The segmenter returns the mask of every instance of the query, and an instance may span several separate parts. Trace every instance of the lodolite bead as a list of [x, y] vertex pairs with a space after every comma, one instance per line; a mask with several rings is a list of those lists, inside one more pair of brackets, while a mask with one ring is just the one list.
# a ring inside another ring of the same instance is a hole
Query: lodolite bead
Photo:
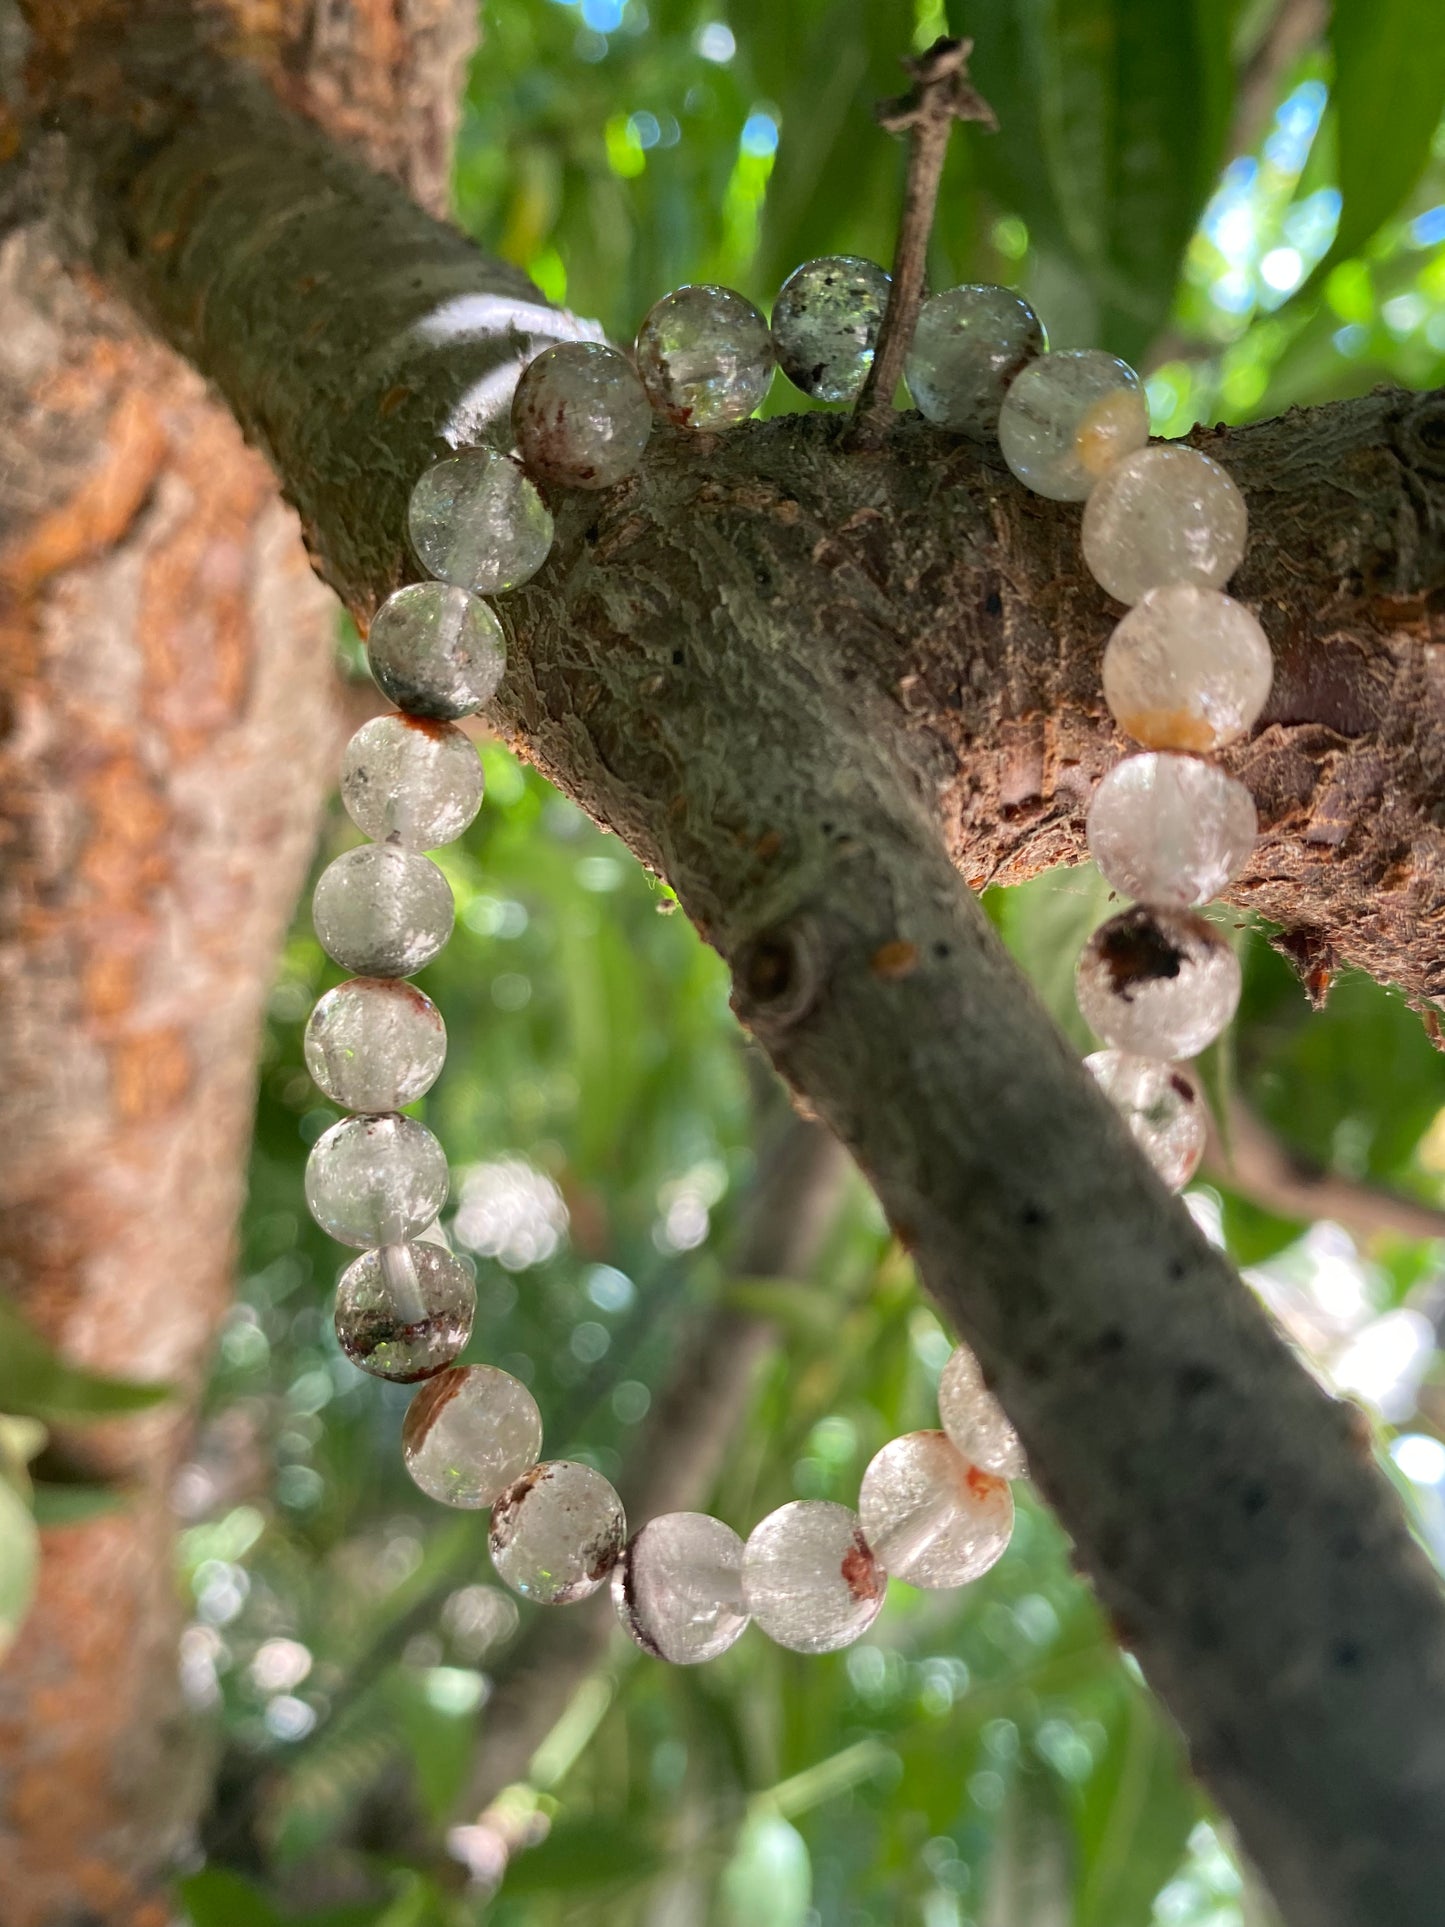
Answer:
[[905, 377], [910, 394], [926, 420], [983, 440], [998, 433], [1001, 407], [1012, 382], [1045, 350], [1044, 328], [1030, 305], [1010, 289], [991, 285], [965, 285], [938, 292], [923, 302], [905, 365]]
[[589, 1466], [567, 1461], [551, 1461], [534, 1466], [494, 1500], [488, 1549], [499, 1577], [515, 1591], [542, 1604], [566, 1604], [587, 1597], [605, 1581], [622, 1552], [627, 1532], [622, 1502], [608, 1480]]
[[862, 1636], [882, 1608], [887, 1576], [864, 1537], [857, 1514], [842, 1505], [820, 1501], [799, 1501], [784, 1505], [761, 1521], [744, 1545], [743, 1590], [746, 1605], [761, 1629], [779, 1645], [804, 1653], [817, 1654], [838, 1650]]
[[530, 580], [544, 565], [553, 543], [553, 517], [517, 462], [494, 450], [476, 446], [435, 462], [416, 483], [409, 501], [408, 528], [416, 556], [428, 573], [444, 582], [480, 595], [513, 589]]
[[542, 1421], [536, 1402], [523, 1384], [508, 1373], [487, 1365], [450, 1366], [429, 1379], [408, 1407], [402, 1430], [403, 1459], [411, 1478], [424, 1493], [442, 1503], [470, 1510], [487, 1509], [537, 1462], [542, 1442]]
[[873, 261], [853, 256], [826, 256], [803, 263], [786, 279], [773, 307], [772, 332], [778, 363], [786, 377], [805, 394], [825, 402], [849, 402], [861, 392], [870, 368], [891, 288], [891, 277]]
[[1101, 924], [1084, 949], [1075, 975], [1079, 1010], [1097, 1034], [1115, 1048], [1162, 1059], [1194, 1056], [1223, 1032], [1238, 1005], [1241, 983], [1240, 964], [1228, 942], [1206, 921], [1193, 912], [1137, 906]]
[[393, 1112], [416, 1100], [432, 1086], [446, 1059], [446, 1029], [440, 1012], [432, 1001], [412, 985], [395, 980], [361, 978], [338, 985], [319, 1000], [307, 1023], [303, 1043], [305, 1062], [314, 1081], [327, 1096], [348, 1111], [368, 1113]]
[[1264, 630], [1250, 611], [1215, 589], [1179, 582], [1149, 590], [1119, 622], [1104, 653], [1102, 671], [1105, 696], [1116, 722], [1125, 733], [1150, 748], [1208, 752], [1240, 739], [1254, 726], [1270, 694], [1274, 662]]
[[1179, 583], [1221, 589], [1241, 563], [1246, 546], [1247, 510], [1240, 491], [1224, 468], [1200, 451], [1177, 443], [1142, 447], [1109, 470], [1089, 498], [1083, 517], [1081, 542], [1085, 561], [1100, 585], [1120, 602], [1134, 604], [1150, 591]]
[[1258, 824], [1253, 798], [1245, 786], [1219, 768], [1188, 755], [1149, 751], [1130, 756], [1111, 769], [1097, 785], [1087, 818], [1087, 845], [1105, 880], [1122, 895], [1152, 904], [1186, 907], [1206, 903], [1220, 894], [1245, 866], [1255, 846]]
[[986, 1386], [978, 1361], [966, 1345], [954, 1349], [941, 1374], [938, 1393], [939, 1418], [943, 1429], [965, 1459], [1005, 1480], [1026, 1477], [1027, 1465], [1021, 1442], [998, 1402]]
[[1014, 1504], [1007, 1480], [968, 1461], [943, 1431], [922, 1431], [893, 1440], [874, 1457], [865, 1471], [860, 1491], [859, 1514], [865, 1539], [891, 1575], [920, 1588], [939, 1589], [963, 1585], [982, 1575], [1002, 1556], [1013, 1533]]
[[447, 1199], [449, 1180], [446, 1156], [436, 1137], [417, 1121], [396, 1115], [346, 1117], [326, 1131], [311, 1149], [304, 1174], [307, 1205], [319, 1225], [338, 1242], [364, 1248], [411, 1240], [433, 1222]]
[[1180, 1066], [1118, 1050], [1093, 1053], [1083, 1061], [1127, 1123], [1133, 1136], [1163, 1182], [1173, 1191], [1182, 1188], [1196, 1172], [1206, 1147], [1208, 1128], [1204, 1102], [1194, 1079]]
[[403, 714], [371, 718], [354, 733], [344, 751], [340, 785], [342, 801], [353, 821], [369, 838], [419, 852], [445, 845], [461, 835], [477, 814], [483, 795], [482, 767], [474, 746], [453, 724]]
[[717, 1657], [735, 1643], [749, 1622], [741, 1588], [742, 1541], [726, 1524], [703, 1513], [668, 1513], [652, 1519], [633, 1536], [613, 1570], [611, 1582], [614, 1607], [627, 1633], [644, 1652], [674, 1664], [695, 1664]]
[[768, 392], [776, 356], [767, 323], [753, 304], [734, 290], [712, 285], [689, 285], [662, 297], [647, 314], [636, 338], [637, 369], [654, 411], [676, 426], [697, 429], [725, 428], [750, 415]]
[[345, 1353], [361, 1370], [394, 1382], [409, 1383], [428, 1378], [451, 1364], [468, 1342], [475, 1312], [475, 1286], [467, 1266], [445, 1247], [428, 1241], [392, 1243], [366, 1252], [344, 1271], [338, 1283], [334, 1320], [337, 1337]]
[[1115, 463], [1147, 443], [1149, 429], [1147, 404], [1139, 375], [1123, 361], [1097, 350], [1055, 352], [1033, 361], [1009, 387], [999, 414], [998, 437], [1004, 458], [1015, 477], [1049, 500], [1084, 501]]
[[591, 489], [606, 489], [637, 470], [651, 433], [653, 416], [649, 400], [627, 356], [604, 344], [578, 341], [558, 343], [544, 350], [524, 370], [514, 394], [511, 421], [521, 458], [530, 473], [558, 485]]
[[319, 877], [313, 896], [313, 925], [323, 948], [338, 964], [359, 976], [397, 978], [413, 974], [439, 953], [451, 934], [455, 910], [450, 887], [439, 869], [427, 858], [387, 845], [370, 844], [337, 857]]
[[374, 615], [367, 640], [369, 667], [380, 688], [398, 708], [416, 716], [447, 722], [473, 713], [489, 701], [502, 680], [506, 659], [503, 632], [493, 609], [465, 589], [439, 582], [411, 584], [389, 596]]

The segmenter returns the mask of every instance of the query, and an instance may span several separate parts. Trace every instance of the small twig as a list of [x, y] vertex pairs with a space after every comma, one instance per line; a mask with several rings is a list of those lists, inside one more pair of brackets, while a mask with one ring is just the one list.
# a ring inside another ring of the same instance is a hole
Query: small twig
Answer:
[[888, 423], [924, 292], [927, 251], [950, 134], [955, 120], [971, 120], [997, 130], [995, 113], [967, 78], [967, 66], [972, 40], [941, 38], [925, 53], [903, 63], [915, 83], [907, 94], [879, 105], [874, 116], [886, 131], [911, 137], [904, 200], [889, 297], [872, 365], [855, 409], [854, 433], [864, 438]]

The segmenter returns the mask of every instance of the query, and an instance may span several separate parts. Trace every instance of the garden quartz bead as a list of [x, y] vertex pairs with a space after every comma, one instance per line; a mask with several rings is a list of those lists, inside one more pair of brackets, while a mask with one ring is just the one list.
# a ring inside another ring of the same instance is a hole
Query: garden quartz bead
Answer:
[[464, 1510], [486, 1509], [537, 1463], [543, 1439], [540, 1411], [527, 1388], [513, 1376], [490, 1365], [449, 1366], [428, 1381], [409, 1404], [402, 1430], [402, 1451], [407, 1470], [419, 1489], [435, 1500]]
[[321, 874], [313, 894], [313, 923], [319, 942], [336, 963], [361, 977], [401, 978], [415, 973], [439, 953], [450, 936], [455, 918], [451, 889], [441, 871], [427, 858], [387, 845], [370, 844], [340, 855]]
[[905, 379], [911, 396], [925, 418], [936, 425], [985, 440], [998, 433], [1001, 407], [1012, 382], [1046, 349], [1044, 329], [1030, 305], [1008, 288], [980, 284], [955, 287], [931, 295], [922, 305], [905, 365]]
[[1013, 1531], [1014, 1504], [1007, 1480], [970, 1462], [943, 1431], [922, 1431], [899, 1437], [883, 1447], [866, 1468], [860, 1489], [859, 1512], [864, 1537], [891, 1576], [923, 1589], [942, 1589], [965, 1584], [985, 1573], [1005, 1552]]
[[1119, 622], [1105, 650], [1102, 668], [1104, 694], [1119, 729], [1151, 749], [1209, 752], [1240, 739], [1254, 727], [1268, 699], [1273, 679], [1273, 659], [1265, 632], [1251, 612], [1218, 590], [1184, 582], [1150, 589]]
[[505, 645], [501, 625], [492, 608], [465, 589], [438, 582], [412, 584], [393, 593], [375, 613], [367, 638], [369, 668], [383, 693], [404, 712], [438, 721], [454, 720], [476, 712], [493, 697], [505, 671]]
[[777, 297], [772, 314], [772, 334], [780, 369], [792, 384], [815, 399], [831, 403], [851, 402], [860, 394], [870, 369], [891, 289], [891, 277], [873, 261], [853, 256], [825, 256], [804, 263], [787, 278]]
[[399, 714], [372, 718], [358, 729], [347, 744], [343, 757], [340, 786], [342, 801], [353, 822], [370, 838], [419, 853], [456, 840], [474, 819], [482, 802], [483, 777], [480, 759], [468, 738], [450, 723]]
[[446, 1201], [449, 1184], [447, 1160], [440, 1144], [430, 1131], [414, 1120], [394, 1115], [346, 1117], [322, 1134], [310, 1151], [305, 1172], [305, 1193], [309, 1209], [319, 1225], [340, 1243], [364, 1247], [409, 1241], [431, 1224]]
[[756, 1526], [744, 1545], [743, 1586], [745, 1604], [760, 1628], [776, 1643], [795, 1651], [817, 1655], [852, 1644], [868, 1629], [882, 1607], [887, 1575], [866, 1541], [857, 1514], [842, 1505], [822, 1501], [795, 1501], [774, 1511]]
[[733, 1645], [749, 1623], [741, 1586], [743, 1543], [735, 1532], [721, 1521], [697, 1512], [663, 1514], [649, 1521], [632, 1537], [611, 1575], [613, 1603], [623, 1627], [644, 1653], [675, 1664], [696, 1664], [716, 1657]]
[[944, 1431], [966, 1460], [1006, 1480], [1026, 1477], [1027, 1467], [1024, 1451], [1015, 1431], [993, 1394], [988, 1390], [975, 1355], [962, 1344], [952, 1352], [941, 1375], [938, 1392], [939, 1419]]
[[1084, 1064], [1127, 1123], [1134, 1138], [1162, 1181], [1172, 1190], [1180, 1190], [1196, 1172], [1206, 1148], [1208, 1132], [1206, 1109], [1198, 1087], [1188, 1072], [1176, 1065], [1118, 1050], [1106, 1050], [1088, 1055]]
[[445, 1247], [426, 1241], [388, 1244], [364, 1253], [344, 1271], [339, 1281], [334, 1318], [337, 1337], [349, 1360], [371, 1375], [401, 1384], [425, 1379], [451, 1364], [469, 1340], [475, 1311], [475, 1288], [469, 1268]]
[[1239, 489], [1222, 466], [1192, 447], [1171, 443], [1140, 448], [1112, 467], [1090, 496], [1084, 513], [1081, 538], [1085, 563], [1103, 588], [1122, 603], [1135, 604], [1149, 591], [1183, 583], [1220, 590], [1244, 559], [1248, 513]]
[[1238, 1005], [1241, 982], [1240, 964], [1230, 944], [1206, 920], [1189, 911], [1137, 906], [1101, 924], [1084, 948], [1075, 974], [1079, 1010], [1102, 1040], [1117, 1049], [1166, 1060], [1197, 1055], [1225, 1029]]
[[491, 448], [475, 447], [444, 458], [427, 469], [413, 488], [408, 509], [408, 529], [415, 554], [428, 573], [444, 582], [479, 595], [507, 591], [528, 582], [544, 565], [553, 543], [553, 518], [535, 487], [515, 461]]
[[430, 999], [413, 986], [395, 979], [351, 979], [323, 995], [312, 1012], [305, 1030], [303, 1048], [308, 1071], [322, 1092], [347, 1111], [368, 1113], [394, 1112], [421, 1097], [432, 1086], [446, 1059], [446, 1029], [440, 1012]]
[[488, 1547], [498, 1576], [515, 1591], [542, 1604], [567, 1604], [586, 1597], [604, 1583], [622, 1552], [626, 1535], [625, 1516], [620, 1499], [610, 1483], [590, 1466], [567, 1461], [550, 1461], [535, 1465], [494, 1501]]
[[562, 342], [546, 349], [524, 369], [513, 398], [512, 425], [520, 455], [529, 473], [554, 484], [587, 489], [606, 489], [636, 471], [646, 448], [653, 422], [651, 404], [628, 358], [613, 347], [593, 342]]
[[713, 285], [687, 285], [661, 298], [647, 314], [636, 338], [636, 364], [654, 412], [675, 426], [696, 429], [723, 429], [751, 415], [767, 393], [776, 359], [772, 338], [762, 314], [737, 291]]
[[1095, 350], [1049, 353], [1031, 362], [1011, 384], [999, 411], [998, 434], [1001, 452], [1012, 473], [1034, 492], [1052, 500], [1081, 501], [1089, 497], [1102, 477], [1116, 463], [1148, 442], [1148, 408], [1139, 375], [1122, 360]]
[[1151, 904], [1187, 907], [1205, 903], [1220, 895], [1245, 867], [1257, 840], [1257, 816], [1250, 790], [1216, 766], [1179, 753], [1146, 751], [1125, 758], [1098, 783], [1087, 817], [1087, 845], [1105, 880], [1121, 895]]

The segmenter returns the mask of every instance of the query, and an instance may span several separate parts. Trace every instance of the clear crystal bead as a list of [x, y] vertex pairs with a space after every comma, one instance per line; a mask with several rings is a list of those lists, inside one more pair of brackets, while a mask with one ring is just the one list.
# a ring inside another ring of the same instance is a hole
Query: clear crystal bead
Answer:
[[475, 1309], [475, 1287], [467, 1265], [441, 1245], [427, 1241], [390, 1244], [364, 1253], [343, 1272], [338, 1284], [334, 1326], [343, 1351], [359, 1368], [375, 1376], [404, 1384], [428, 1378], [452, 1363], [469, 1340]]
[[317, 882], [313, 898], [313, 925], [323, 948], [340, 966], [360, 976], [396, 978], [412, 975], [439, 953], [451, 934], [455, 914], [451, 890], [440, 870], [429, 859], [391, 846], [371, 844], [342, 854], [327, 867]]
[[466, 590], [439, 581], [409, 585], [391, 595], [374, 615], [367, 639], [368, 661], [373, 676], [386, 696], [404, 712], [441, 721], [453, 720], [476, 712], [492, 698], [502, 679], [506, 661], [504, 635], [494, 610]]
[[882, 1607], [887, 1576], [864, 1537], [857, 1514], [842, 1505], [820, 1501], [798, 1501], [787, 1504], [767, 1516], [752, 1532], [744, 1548], [743, 1585], [745, 1604], [762, 1630], [779, 1645], [804, 1653], [827, 1653], [853, 1643], [868, 1629]]
[[432, 1086], [446, 1059], [446, 1029], [440, 1012], [432, 1001], [412, 985], [395, 980], [361, 978], [338, 985], [321, 998], [308, 1019], [303, 1044], [306, 1066], [319, 1089], [345, 1110], [367, 1113], [395, 1112], [423, 1095]]
[[1207, 1144], [1208, 1130], [1206, 1110], [1199, 1088], [1188, 1072], [1179, 1066], [1119, 1050], [1105, 1050], [1088, 1056], [1084, 1063], [1128, 1124], [1133, 1136], [1164, 1183], [1173, 1190], [1180, 1190], [1196, 1172]]
[[1164, 1060], [1193, 1057], [1214, 1040], [1230, 1022], [1238, 1003], [1242, 978], [1238, 959], [1226, 939], [1199, 915], [1184, 910], [1152, 909], [1141, 904], [1109, 920], [1094, 933], [1078, 961], [1076, 988], [1080, 1010], [1097, 1035], [1114, 1048]]
[[960, 1345], [954, 1350], [944, 1368], [938, 1390], [939, 1419], [944, 1431], [967, 1460], [1000, 1478], [1015, 1479], [1027, 1476], [1027, 1462], [1018, 1436], [995, 1397], [987, 1388], [977, 1359], [968, 1347]]
[[767, 323], [753, 304], [734, 290], [712, 285], [690, 285], [674, 291], [657, 302], [645, 318], [636, 341], [636, 366], [654, 411], [676, 426], [698, 429], [726, 428], [751, 414], [766, 395], [774, 367], [774, 349]]
[[541, 1414], [528, 1389], [512, 1375], [488, 1365], [450, 1366], [429, 1380], [412, 1400], [402, 1425], [403, 1462], [416, 1485], [431, 1498], [454, 1507], [475, 1510], [488, 1508], [537, 1462], [542, 1442]]
[[1121, 603], [1136, 604], [1148, 591], [1179, 584], [1221, 589], [1243, 560], [1247, 533], [1247, 512], [1243, 497], [1230, 476], [1218, 463], [1192, 447], [1171, 443], [1140, 448], [1110, 469], [1090, 496], [1084, 514], [1081, 539], [1085, 562], [1101, 586]]
[[981, 284], [958, 286], [934, 294], [923, 303], [905, 365], [905, 377], [910, 394], [924, 417], [937, 425], [985, 440], [999, 431], [1000, 409], [1012, 382], [1046, 349], [1044, 330], [1031, 306], [1009, 288]]
[[1265, 632], [1251, 612], [1219, 591], [1190, 584], [1173, 584], [1148, 591], [1118, 623], [1103, 657], [1103, 689], [1113, 717], [1124, 732], [1150, 748], [1208, 752], [1235, 741], [1252, 730], [1269, 697], [1274, 663]]
[[612, 1573], [612, 1596], [619, 1620], [637, 1645], [652, 1656], [676, 1664], [695, 1664], [717, 1657], [735, 1642], [749, 1623], [741, 1585], [743, 1545], [738, 1535], [722, 1522], [704, 1514], [685, 1512], [662, 1515], [649, 1521], [630, 1541]]
[[567, 1461], [549, 1461], [535, 1466], [495, 1499], [488, 1547], [498, 1576], [515, 1591], [542, 1604], [567, 1604], [588, 1596], [604, 1583], [622, 1552], [627, 1532], [622, 1502], [608, 1480], [589, 1466]]
[[1084, 501], [1112, 466], [1148, 441], [1148, 406], [1138, 374], [1124, 362], [1098, 350], [1054, 352], [1034, 360], [1010, 385], [999, 414], [998, 433], [1002, 455], [1015, 476], [1033, 491], [1051, 500]]
[[873, 261], [853, 256], [829, 256], [810, 260], [796, 269], [783, 284], [773, 308], [772, 331], [779, 365], [787, 378], [806, 394], [825, 402], [849, 402], [861, 392], [871, 365], [891, 287], [891, 277]]
[[414, 553], [428, 573], [442, 581], [482, 596], [516, 588], [534, 577], [548, 558], [554, 537], [553, 517], [517, 462], [491, 448], [468, 448], [433, 464], [416, 483], [409, 502], [408, 525]]
[[1219, 768], [1186, 754], [1146, 751], [1126, 758], [1106, 774], [1097, 787], [1087, 818], [1087, 845], [1105, 879], [1119, 894], [1152, 904], [1186, 907], [1209, 902], [1243, 871], [1255, 847], [1258, 825], [1250, 790]]
[[860, 1488], [859, 1513], [864, 1537], [890, 1575], [922, 1589], [940, 1589], [964, 1585], [992, 1568], [1007, 1547], [1013, 1531], [1014, 1507], [1008, 1481], [968, 1461], [943, 1431], [921, 1431], [891, 1441], [869, 1462]]
[[529, 473], [561, 486], [605, 490], [637, 470], [652, 430], [652, 409], [630, 360], [616, 349], [596, 342], [562, 342], [544, 350], [524, 370], [513, 398], [512, 425], [521, 457]]
[[311, 1149], [304, 1173], [307, 1205], [319, 1225], [339, 1242], [361, 1248], [408, 1241], [432, 1224], [447, 1199], [449, 1180], [446, 1156], [434, 1135], [417, 1121], [397, 1115], [346, 1117], [326, 1131]]
[[343, 802], [354, 823], [369, 837], [417, 852], [445, 845], [460, 836], [476, 815], [482, 801], [483, 779], [479, 755], [465, 735], [451, 724], [413, 716], [392, 715], [373, 718], [356, 730], [344, 751], [340, 787]]

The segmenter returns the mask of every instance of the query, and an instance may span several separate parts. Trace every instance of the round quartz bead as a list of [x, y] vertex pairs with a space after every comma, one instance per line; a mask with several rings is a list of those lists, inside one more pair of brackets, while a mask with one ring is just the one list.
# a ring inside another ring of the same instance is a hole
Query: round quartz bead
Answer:
[[1128, 1124], [1133, 1136], [1164, 1183], [1173, 1191], [1182, 1188], [1196, 1172], [1206, 1147], [1208, 1131], [1205, 1107], [1197, 1085], [1187, 1072], [1178, 1066], [1123, 1051], [1109, 1050], [1094, 1053], [1085, 1059], [1085, 1065]]
[[1247, 512], [1243, 496], [1227, 472], [1203, 452], [1178, 444], [1161, 444], [1138, 449], [1114, 466], [1089, 498], [1082, 524], [1082, 547], [1086, 564], [1104, 589], [1122, 603], [1135, 604], [1150, 590], [1181, 584], [1221, 589], [1242, 561], [1246, 546]]
[[1149, 432], [1147, 404], [1139, 375], [1123, 361], [1097, 350], [1057, 352], [1034, 360], [1010, 386], [999, 415], [998, 432], [1001, 450], [1012, 473], [1033, 491], [1053, 500], [1079, 501], [1089, 497], [1102, 476], [1123, 457], [1144, 446]]
[[1005, 1480], [1026, 1477], [1027, 1465], [1021, 1442], [994, 1395], [988, 1390], [976, 1357], [965, 1345], [956, 1347], [941, 1374], [938, 1395], [939, 1418], [944, 1431], [962, 1455], [973, 1464]]
[[1265, 633], [1251, 611], [1216, 590], [1181, 582], [1148, 591], [1119, 622], [1104, 653], [1102, 672], [1105, 697], [1117, 724], [1127, 734], [1150, 748], [1208, 752], [1240, 739], [1254, 726], [1267, 701], [1273, 678], [1273, 659]]
[[698, 429], [722, 428], [742, 420], [754, 411], [766, 394], [774, 367], [774, 347], [766, 321], [754, 305], [732, 289], [709, 284], [682, 287], [659, 300], [646, 316], [636, 339], [636, 366], [654, 411], [677, 426]]
[[546, 560], [553, 542], [553, 517], [517, 462], [493, 449], [469, 448], [432, 464], [415, 485], [409, 502], [408, 523], [413, 550], [428, 573], [442, 581], [481, 595], [517, 588], [535, 576]]
[[905, 380], [915, 404], [930, 422], [983, 439], [998, 433], [1001, 406], [1013, 380], [1046, 349], [1042, 323], [1028, 303], [1011, 290], [993, 285], [965, 285], [936, 293], [923, 303], [905, 366]]
[[475, 1286], [466, 1265], [442, 1246], [429, 1242], [392, 1243], [366, 1252], [344, 1271], [339, 1281], [334, 1325], [342, 1349], [355, 1365], [374, 1376], [405, 1384], [428, 1378], [452, 1363], [469, 1340], [475, 1309]]
[[418, 971], [444, 948], [453, 927], [454, 907], [450, 887], [441, 872], [429, 859], [388, 845], [371, 844], [336, 857], [319, 878], [313, 895], [313, 925], [324, 950], [342, 967], [362, 977], [401, 978]]
[[612, 1572], [613, 1603], [624, 1627], [643, 1652], [675, 1664], [694, 1664], [717, 1657], [737, 1640], [749, 1622], [741, 1584], [743, 1545], [737, 1534], [720, 1521], [705, 1514], [682, 1512], [662, 1515], [648, 1522], [631, 1540]]
[[367, 640], [369, 667], [380, 688], [398, 708], [416, 716], [447, 722], [473, 713], [489, 701], [501, 682], [506, 660], [502, 628], [492, 608], [466, 590], [439, 582], [412, 584], [390, 595], [374, 616]]
[[412, 716], [394, 715], [373, 718], [356, 731], [345, 749], [341, 777], [341, 798], [352, 820], [368, 837], [419, 852], [454, 841], [474, 819], [482, 801], [483, 775], [477, 752], [464, 734], [450, 724]]
[[537, 1463], [542, 1441], [541, 1414], [528, 1389], [510, 1374], [488, 1365], [450, 1366], [431, 1378], [410, 1403], [402, 1428], [403, 1459], [410, 1476], [422, 1491], [440, 1503], [471, 1510], [486, 1509]]
[[534, 1466], [495, 1499], [488, 1546], [497, 1575], [516, 1592], [543, 1604], [567, 1604], [589, 1596], [605, 1581], [622, 1552], [627, 1532], [622, 1502], [608, 1480], [589, 1466], [567, 1461], [549, 1461]]
[[559, 485], [604, 490], [633, 473], [639, 465], [652, 429], [652, 407], [628, 358], [614, 348], [595, 342], [562, 342], [546, 349], [526, 366], [513, 397], [512, 426], [522, 459], [529, 472]]
[[319, 1225], [338, 1242], [364, 1248], [410, 1240], [434, 1221], [446, 1200], [449, 1184], [447, 1160], [439, 1142], [427, 1128], [414, 1120], [394, 1115], [347, 1117], [326, 1131], [311, 1149], [304, 1174], [307, 1205]]
[[864, 1537], [892, 1576], [925, 1590], [961, 1586], [982, 1575], [1003, 1555], [1013, 1532], [1014, 1507], [1008, 1481], [968, 1461], [943, 1431], [922, 1431], [893, 1440], [874, 1457], [865, 1472], [860, 1491], [859, 1512]]
[[743, 1589], [746, 1606], [762, 1630], [779, 1645], [804, 1653], [821, 1654], [852, 1644], [868, 1629], [882, 1607], [887, 1576], [864, 1537], [857, 1514], [842, 1505], [819, 1501], [799, 1501], [784, 1505], [761, 1521], [745, 1543], [743, 1562]]
[[1149, 903], [1185, 907], [1205, 903], [1220, 894], [1245, 866], [1255, 846], [1258, 826], [1253, 798], [1245, 786], [1219, 768], [1188, 755], [1149, 751], [1130, 756], [1111, 769], [1098, 784], [1087, 818], [1088, 847], [1106, 881], [1122, 895]]
[[435, 1081], [446, 1058], [446, 1029], [437, 1005], [412, 985], [392, 979], [353, 979], [327, 992], [311, 1013], [304, 1035], [304, 1058], [312, 1078], [325, 1095], [347, 1110], [366, 1113], [393, 1112], [421, 1097]]
[[1084, 948], [1076, 973], [1076, 989], [1080, 1011], [1094, 1030], [1109, 1046], [1164, 1060], [1195, 1055], [1213, 1041], [1230, 1022], [1238, 1003], [1242, 979], [1238, 960], [1228, 942], [1205, 920], [1192, 912], [1136, 906], [1101, 925]]
[[773, 308], [772, 333], [779, 365], [787, 378], [803, 392], [823, 402], [850, 402], [862, 391], [872, 361], [891, 287], [891, 277], [873, 261], [853, 256], [829, 256], [808, 261], [794, 271], [783, 284]]

